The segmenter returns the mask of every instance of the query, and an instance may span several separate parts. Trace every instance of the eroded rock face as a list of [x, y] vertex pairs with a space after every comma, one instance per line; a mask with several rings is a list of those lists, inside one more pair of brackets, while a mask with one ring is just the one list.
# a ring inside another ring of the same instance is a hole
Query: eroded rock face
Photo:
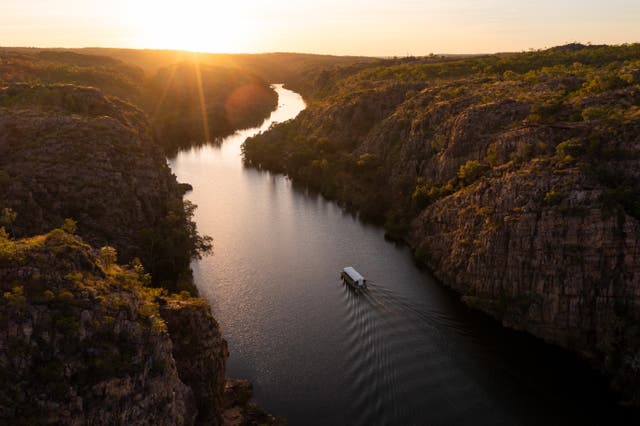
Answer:
[[92, 248], [75, 237], [59, 229], [46, 235], [15, 241], [0, 236], [0, 287], [3, 295], [0, 299], [0, 424], [84, 424], [179, 425], [192, 424], [196, 415], [194, 391], [181, 380], [175, 360], [172, 355], [173, 345], [153, 298], [155, 290], [144, 287], [138, 274], [115, 265], [107, 270], [96, 257]]
[[189, 262], [198, 251], [198, 237], [182, 197], [183, 191], [168, 166], [162, 150], [155, 143], [144, 113], [135, 107], [115, 98], [106, 97], [97, 89], [66, 85], [32, 86], [21, 84], [0, 89], [0, 209], [8, 208], [18, 213], [15, 221], [8, 226], [11, 234], [18, 237], [39, 234], [59, 226], [68, 218], [77, 220], [79, 235], [96, 247], [108, 245], [115, 247], [122, 263], [138, 257], [153, 276], [154, 283], [175, 290], [195, 290], [190, 284]]
[[180, 379], [193, 390], [198, 414], [196, 420], [196, 424], [205, 425], [222, 425], [223, 398], [225, 377], [225, 363], [229, 354], [226, 341], [222, 338], [218, 324], [211, 314], [210, 308], [207, 302], [202, 299], [187, 299], [162, 299], [160, 309], [160, 314], [166, 323], [173, 343], [173, 356], [176, 361]]
[[[409, 239], [412, 246], [417, 247], [418, 256], [432, 269], [438, 278], [458, 291], [465, 302], [501, 320], [506, 326], [527, 331], [546, 340], [580, 352], [608, 370], [619, 380], [624, 381], [639, 374], [634, 360], [638, 353], [640, 340], [634, 326], [640, 319], [640, 240], [640, 221], [620, 211], [607, 211], [597, 207], [603, 194], [603, 188], [589, 187], [577, 171], [564, 176], [552, 176], [543, 171], [540, 177], [534, 168], [527, 173], [515, 173], [476, 184], [459, 194], [445, 198], [428, 207], [413, 223]], [[545, 197], [553, 188], [562, 194], [562, 202], [551, 206]]]
[[0, 170], [9, 177], [0, 188], [0, 205], [11, 208], [19, 214], [11, 232], [18, 236], [39, 234], [61, 225], [66, 217], [78, 220], [80, 234], [88, 241], [97, 246], [109, 244], [117, 248], [123, 260], [128, 261], [135, 255], [140, 256], [140, 242], [137, 233], [159, 222], [168, 213], [170, 202], [181, 199], [181, 194], [160, 149], [154, 146], [144, 114], [135, 108], [118, 100], [106, 98], [96, 89], [67, 86], [39, 86], [16, 85], [0, 90]]
[[282, 418], [277, 418], [266, 412], [252, 401], [253, 389], [252, 385], [248, 380], [232, 379], [227, 379], [224, 384], [223, 411], [222, 418], [224, 426], [286, 426], [287, 422]]

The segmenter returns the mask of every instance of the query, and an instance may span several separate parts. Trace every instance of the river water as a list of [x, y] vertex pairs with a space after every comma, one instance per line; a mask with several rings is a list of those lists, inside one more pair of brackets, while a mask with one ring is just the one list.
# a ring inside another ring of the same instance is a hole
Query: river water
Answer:
[[[261, 127], [239, 132], [218, 143], [183, 151], [169, 162], [179, 181], [191, 183], [194, 189], [186, 197], [198, 205], [195, 217], [200, 232], [214, 237], [215, 254], [192, 264], [200, 294], [209, 300], [230, 347], [227, 376], [252, 379], [257, 401], [271, 413], [287, 417], [290, 425], [459, 425], [625, 424], [626, 413], [615, 407], [599, 378], [571, 355], [522, 334], [506, 330], [496, 322], [464, 307], [456, 296], [415, 265], [408, 249], [385, 240], [382, 229], [365, 223], [320, 196], [296, 187], [288, 178], [242, 166], [241, 146], [245, 138], [267, 129], [272, 123], [294, 118], [305, 106], [301, 96], [278, 85], [279, 107]], [[338, 271], [350, 264], [372, 281], [369, 290], [359, 295], [342, 285]]]

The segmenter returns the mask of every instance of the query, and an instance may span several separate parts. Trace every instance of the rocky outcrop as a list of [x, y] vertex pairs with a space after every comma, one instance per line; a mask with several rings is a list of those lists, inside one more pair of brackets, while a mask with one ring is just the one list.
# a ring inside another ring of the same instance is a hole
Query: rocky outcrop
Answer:
[[149, 277], [138, 263], [128, 268], [111, 263], [99, 252], [77, 237], [59, 229], [43, 235], [17, 240], [10, 238], [0, 227], [0, 423], [16, 425], [49, 424], [82, 425], [283, 425], [285, 421], [271, 416], [251, 401], [252, 389], [250, 383], [242, 380], [225, 380], [225, 363], [228, 356], [227, 345], [206, 301], [186, 295], [167, 296], [165, 291], [148, 287]]
[[224, 426], [286, 426], [287, 422], [282, 418], [277, 418], [266, 412], [252, 401], [253, 387], [248, 380], [229, 379], [224, 382], [223, 410], [222, 417]]
[[[639, 372], [640, 335], [635, 326], [640, 319], [640, 240], [640, 221], [620, 210], [608, 211], [600, 206], [605, 189], [587, 183], [577, 170], [562, 176], [549, 175], [544, 171], [532, 169], [498, 178], [489, 178], [470, 187], [461, 193], [447, 197], [431, 205], [413, 222], [407, 241], [416, 248], [419, 259], [429, 266], [436, 277], [459, 292], [466, 303], [499, 319], [508, 327], [527, 331], [548, 341], [579, 352], [613, 376], [615, 386], [625, 391], [630, 399], [638, 398], [636, 383]], [[560, 199], [551, 203], [549, 193], [556, 193]]]
[[18, 216], [9, 226], [13, 235], [20, 236], [39, 234], [61, 225], [66, 217], [77, 221], [79, 234], [94, 246], [110, 245], [116, 247], [123, 262], [139, 257], [157, 282], [173, 289], [189, 289], [189, 262], [204, 241], [196, 233], [182, 199], [183, 192], [169, 168], [161, 150], [153, 141], [144, 113], [127, 103], [105, 96], [97, 89], [64, 85], [42, 86], [14, 85], [0, 90], [0, 177], [0, 208], [11, 208]]
[[[640, 315], [640, 266], [638, 233], [640, 229], [640, 86], [640, 45], [633, 46], [554, 49], [544, 52], [434, 63], [426, 59], [402, 66], [377, 66], [335, 81], [331, 93], [317, 100], [293, 122], [285, 123], [244, 143], [245, 161], [251, 165], [283, 172], [347, 206], [382, 221], [390, 233], [410, 244], [416, 254], [444, 284], [455, 289], [466, 303], [509, 325], [584, 355], [612, 378], [613, 385], [629, 402], [640, 404], [640, 333], [637, 326]], [[339, 117], [349, 111], [374, 111], [371, 115], [355, 114]]]
[[[158, 425], [223, 424], [224, 365], [228, 355], [226, 343], [206, 301], [188, 296], [197, 293], [190, 276], [190, 260], [211, 249], [210, 239], [199, 235], [191, 218], [195, 207], [181, 198], [191, 185], [177, 183], [143, 111], [128, 103], [103, 93], [114, 94], [142, 105], [142, 71], [113, 59], [66, 52], [45, 52], [37, 55], [0, 52], [0, 295], [0, 424], [97, 424]], [[227, 79], [214, 89], [230, 95], [223, 99], [210, 99], [214, 108], [225, 108], [227, 131], [259, 121], [276, 105], [275, 93], [263, 82], [253, 77], [226, 88]], [[245, 417], [266, 425], [270, 417], [244, 414], [262, 412], [247, 401], [234, 405]], [[102, 89], [72, 85], [37, 85], [14, 83], [24, 81], [85, 83]], [[131, 266], [124, 267], [114, 264], [116, 255]], [[250, 103], [255, 93], [263, 97], [257, 106]], [[241, 72], [232, 71], [233, 76], [247, 77]], [[25, 238], [16, 241], [8, 234]], [[40, 235], [58, 226], [62, 228]]]
[[173, 356], [176, 361], [180, 379], [193, 390], [198, 414], [196, 420], [196, 424], [209, 425], [222, 425], [223, 395], [225, 391], [225, 362], [228, 356], [227, 342], [222, 338], [218, 324], [211, 314], [210, 308], [207, 302], [202, 299], [186, 298], [160, 299], [160, 314], [166, 324], [173, 343]]
[[153, 298], [159, 291], [143, 286], [144, 275], [115, 265], [106, 266], [94, 253], [92, 248], [77, 238], [59, 229], [48, 234], [16, 241], [0, 235], [0, 323], [0, 422], [8, 424], [90, 424], [173, 425], [192, 424], [196, 413], [195, 404], [198, 394], [180, 380], [180, 371], [172, 354], [173, 344]]

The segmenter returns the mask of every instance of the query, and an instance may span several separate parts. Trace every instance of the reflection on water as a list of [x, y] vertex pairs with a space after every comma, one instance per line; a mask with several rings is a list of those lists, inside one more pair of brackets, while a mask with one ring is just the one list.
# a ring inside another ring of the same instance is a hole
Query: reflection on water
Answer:
[[[169, 163], [181, 182], [190, 182], [195, 189], [187, 197], [198, 205], [196, 220], [200, 231], [214, 237], [215, 254], [193, 264], [196, 281], [202, 295], [210, 301], [230, 346], [228, 376], [253, 379], [259, 403], [272, 412], [288, 417], [290, 425], [423, 425], [604, 424], [616, 424], [619, 413], [608, 400], [596, 378], [572, 357], [526, 336], [505, 330], [496, 323], [462, 306], [454, 295], [434, 282], [430, 275], [416, 267], [408, 249], [385, 241], [382, 229], [361, 222], [322, 197], [295, 189], [287, 178], [241, 166], [241, 145], [245, 138], [269, 127], [272, 122], [294, 118], [305, 106], [300, 96], [279, 86], [280, 107], [260, 128], [235, 133], [216, 146], [204, 146], [182, 152]], [[340, 283], [339, 271], [350, 264], [373, 282], [367, 292], [356, 294]]]

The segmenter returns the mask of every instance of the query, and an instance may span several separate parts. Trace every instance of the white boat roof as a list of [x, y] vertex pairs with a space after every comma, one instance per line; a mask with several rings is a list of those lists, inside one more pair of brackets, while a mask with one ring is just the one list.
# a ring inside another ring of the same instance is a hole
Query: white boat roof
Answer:
[[352, 280], [357, 281], [364, 281], [364, 277], [359, 273], [352, 267], [344, 267], [343, 272], [346, 273]]

